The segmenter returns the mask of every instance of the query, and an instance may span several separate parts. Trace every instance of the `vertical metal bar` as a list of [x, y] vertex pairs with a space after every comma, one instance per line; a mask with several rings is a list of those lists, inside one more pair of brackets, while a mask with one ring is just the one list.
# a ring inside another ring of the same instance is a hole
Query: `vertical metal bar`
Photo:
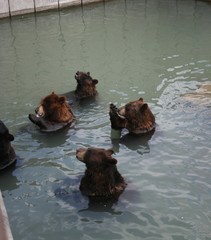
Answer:
[[35, 1], [37, 0], [33, 0], [34, 6], [34, 11], [36, 14], [36, 5]]
[[8, 9], [9, 7], [8, 11], [9, 9], [9, 15], [11, 19], [11, 11], [10, 4], [10, 0], [8, 0]]

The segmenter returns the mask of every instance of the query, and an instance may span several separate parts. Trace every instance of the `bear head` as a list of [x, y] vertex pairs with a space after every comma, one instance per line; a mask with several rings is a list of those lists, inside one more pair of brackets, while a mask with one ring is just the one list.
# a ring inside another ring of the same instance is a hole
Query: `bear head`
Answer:
[[119, 108], [117, 108], [114, 104], [110, 104], [110, 108], [109, 115], [110, 115], [111, 127], [114, 129], [118, 129], [120, 130], [124, 128], [128, 129], [129, 133], [140, 134], [146, 133], [151, 131], [155, 129], [155, 118], [149, 107], [147, 103], [144, 102], [143, 98], [138, 99], [140, 100], [130, 102], [126, 104], [126, 105]]
[[81, 148], [76, 151], [76, 155], [77, 159], [85, 163], [86, 167], [85, 175], [81, 178], [80, 189], [83, 194], [89, 197], [117, 198], [125, 190], [126, 184], [122, 176], [118, 171], [116, 166], [117, 160], [112, 157], [113, 150], [108, 150], [101, 148]]
[[97, 94], [96, 85], [98, 82], [98, 80], [91, 77], [89, 72], [86, 73], [84, 72], [77, 71], [75, 75], [75, 78], [77, 82], [77, 86], [75, 92], [76, 98], [81, 99], [89, 97], [92, 97], [96, 95]]
[[67, 125], [71, 124], [74, 120], [74, 115], [71, 110], [70, 107], [67, 102], [65, 96], [59, 96], [53, 92], [52, 93], [41, 100], [40, 104], [35, 110], [36, 115], [30, 114], [29, 115], [29, 119], [35, 124], [40, 127], [41, 130], [52, 131], [50, 130], [54, 131], [62, 128]]
[[0, 170], [3, 169], [8, 166], [12, 164], [16, 159], [15, 153], [13, 148], [12, 147], [10, 142], [14, 140], [14, 136], [11, 134], [10, 134], [8, 129], [2, 121], [0, 119]]

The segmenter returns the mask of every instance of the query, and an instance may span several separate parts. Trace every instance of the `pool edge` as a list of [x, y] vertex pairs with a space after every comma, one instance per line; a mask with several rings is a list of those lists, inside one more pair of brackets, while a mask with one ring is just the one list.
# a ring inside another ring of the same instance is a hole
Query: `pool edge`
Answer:
[[12, 232], [11, 231], [9, 222], [7, 213], [4, 203], [1, 191], [0, 189], [0, 226], [1, 240], [13, 240]]
[[0, 0], [0, 20], [4, 18], [12, 17], [13, 16], [39, 12], [44, 11], [55, 9], [61, 9], [69, 7], [86, 5], [89, 4], [99, 2], [105, 2], [109, 0], [29, 0], [22, 0], [21, 4], [16, 0]]

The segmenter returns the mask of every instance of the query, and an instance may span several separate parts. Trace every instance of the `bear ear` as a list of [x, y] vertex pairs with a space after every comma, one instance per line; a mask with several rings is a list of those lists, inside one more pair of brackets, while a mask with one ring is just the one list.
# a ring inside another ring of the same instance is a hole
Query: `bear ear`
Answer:
[[13, 141], [14, 140], [14, 136], [12, 134], [8, 133], [7, 137], [9, 141]]
[[144, 101], [144, 100], [141, 96], [139, 99], [139, 101], [145, 102]]
[[5, 133], [4, 132], [4, 137], [3, 137], [5, 140], [12, 141], [14, 140], [14, 136], [12, 134], [11, 135], [7, 129]]
[[87, 72], [87, 75], [90, 76], [90, 72]]
[[112, 149], [107, 149], [109, 150], [106, 150], [107, 155], [110, 156], [115, 153], [114, 152]]
[[94, 86], [95, 85], [99, 82], [98, 81], [97, 79], [93, 79]]
[[118, 164], [117, 163], [117, 161], [114, 157], [113, 159], [110, 155], [110, 157], [108, 157], [105, 159], [107, 163], [114, 165]]
[[148, 109], [148, 105], [149, 104], [145, 103], [140, 107], [140, 112], [142, 112], [142, 113], [146, 111]]
[[61, 104], [65, 103], [66, 99], [66, 97], [64, 96], [59, 97], [59, 100], [58, 100], [60, 104]]

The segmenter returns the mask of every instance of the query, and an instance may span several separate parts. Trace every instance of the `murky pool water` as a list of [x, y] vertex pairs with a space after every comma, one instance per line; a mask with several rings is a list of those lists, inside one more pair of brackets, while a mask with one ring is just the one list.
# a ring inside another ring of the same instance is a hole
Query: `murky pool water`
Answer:
[[[0, 185], [8, 213], [14, 240], [61, 239], [117, 239], [211, 240], [211, 103], [204, 104], [187, 101], [183, 94], [194, 92], [200, 84], [211, 81], [211, 5], [205, 2], [188, 0], [184, 1], [176, 0], [119, 0], [61, 11], [13, 18], [0, 21], [0, 117], [15, 136], [14, 147], [19, 158], [16, 167], [0, 174]], [[80, 179], [86, 167], [75, 158], [75, 150], [82, 146], [114, 148], [118, 162], [118, 169], [129, 184], [117, 203], [94, 207], [78, 190]], [[77, 118], [76, 127], [54, 134], [41, 134], [28, 119], [28, 114], [33, 112], [41, 98], [53, 91], [59, 94], [74, 90], [76, 86], [74, 75], [77, 70], [90, 71], [92, 76], [100, 81], [97, 86], [99, 94], [96, 101], [73, 105], [73, 110]], [[148, 102], [156, 117], [157, 127], [153, 136], [143, 137], [133, 137], [127, 136], [120, 139], [117, 131], [111, 131], [108, 113], [110, 102], [122, 105], [141, 96]]]

